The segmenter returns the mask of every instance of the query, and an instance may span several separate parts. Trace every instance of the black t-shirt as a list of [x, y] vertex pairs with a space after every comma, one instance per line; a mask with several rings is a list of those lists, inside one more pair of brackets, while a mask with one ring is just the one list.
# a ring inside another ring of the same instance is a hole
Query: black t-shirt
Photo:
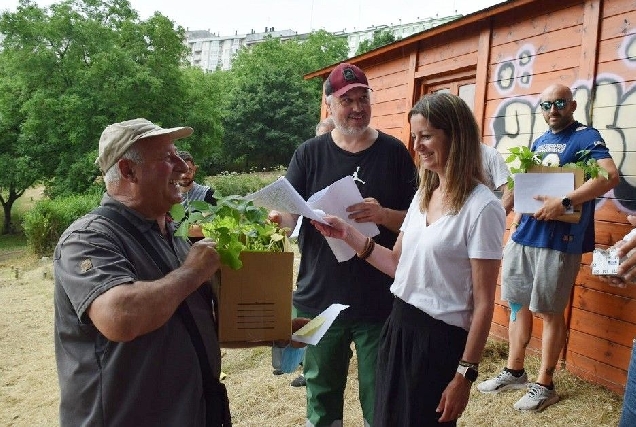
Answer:
[[[380, 131], [377, 140], [366, 150], [356, 153], [347, 152], [336, 145], [329, 133], [310, 139], [299, 146], [291, 160], [286, 177], [302, 197], [306, 199], [336, 181], [348, 175], [353, 175], [363, 198], [373, 197], [384, 207], [396, 210], [407, 210], [417, 187], [417, 173], [412, 159], [403, 142]], [[294, 305], [301, 310], [317, 315], [333, 303], [349, 304], [349, 308], [340, 314], [340, 318], [367, 321], [384, 321], [390, 312], [393, 298], [389, 290], [393, 279], [355, 256], [351, 260], [338, 263], [324, 237], [305, 219], [300, 230], [299, 243], [301, 258], [296, 290], [294, 294]], [[380, 226], [380, 234], [374, 238], [381, 245], [391, 249], [398, 235]]]

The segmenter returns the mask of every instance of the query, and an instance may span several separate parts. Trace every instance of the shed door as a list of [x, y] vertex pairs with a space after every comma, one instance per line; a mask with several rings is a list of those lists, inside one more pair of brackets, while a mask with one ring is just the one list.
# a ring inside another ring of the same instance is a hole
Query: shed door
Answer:
[[[448, 74], [436, 76], [432, 76], [416, 75], [416, 100], [425, 94], [431, 93], [442, 92], [450, 93], [458, 96], [463, 99], [474, 113], [476, 81], [476, 70], [471, 69], [453, 74]], [[409, 142], [407, 147], [412, 154], [414, 153], [413, 140], [409, 137]]]
[[460, 80], [423, 84], [422, 86], [420, 96], [427, 93], [444, 92], [453, 94], [458, 96], [464, 100], [474, 113], [475, 92], [476, 82], [474, 77], [470, 78], [465, 78]]

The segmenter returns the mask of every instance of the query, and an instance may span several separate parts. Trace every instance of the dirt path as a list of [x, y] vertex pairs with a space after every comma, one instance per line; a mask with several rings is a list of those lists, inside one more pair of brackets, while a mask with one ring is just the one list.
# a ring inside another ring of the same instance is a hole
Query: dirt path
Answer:
[[[19, 427], [58, 426], [59, 393], [54, 358], [53, 333], [53, 292], [52, 265], [50, 260], [38, 260], [21, 252], [0, 258], [0, 378], [0, 426]], [[583, 381], [561, 370], [555, 380], [562, 401], [539, 414], [514, 411], [511, 405], [520, 397], [520, 393], [504, 393], [496, 396], [479, 394], [474, 386], [469, 404], [458, 425], [464, 427], [509, 427], [513, 425], [534, 425], [580, 427], [613, 427], [617, 425], [622, 405], [621, 398], [606, 390]], [[293, 388], [288, 384], [296, 375], [272, 375], [270, 347], [258, 347], [246, 349], [223, 349], [223, 371], [227, 373], [226, 383], [235, 427], [304, 426], [305, 410], [305, 388]], [[357, 397], [357, 364], [355, 356], [351, 363], [345, 396], [344, 425], [349, 426], [360, 426], [362, 417]], [[500, 343], [489, 343], [480, 367], [480, 376], [487, 377], [499, 371], [505, 359], [505, 346]], [[538, 370], [538, 359], [529, 355], [527, 367], [532, 374]]]
[[[0, 303], [3, 307], [0, 311], [0, 403], [0, 426], [57, 426], [58, 387], [53, 353], [53, 284], [50, 261], [37, 261], [30, 259], [25, 266], [23, 256], [4, 256], [0, 265]], [[11, 264], [11, 260], [20, 260], [20, 263]]]

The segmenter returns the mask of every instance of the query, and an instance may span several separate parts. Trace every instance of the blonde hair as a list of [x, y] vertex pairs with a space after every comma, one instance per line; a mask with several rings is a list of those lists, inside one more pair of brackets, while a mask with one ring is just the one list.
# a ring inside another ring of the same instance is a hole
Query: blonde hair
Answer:
[[[408, 114], [409, 122], [413, 115], [419, 114], [426, 118], [431, 126], [444, 132], [450, 143], [449, 155], [445, 167], [445, 174], [447, 182], [446, 191], [443, 197], [446, 206], [452, 214], [457, 214], [478, 182], [483, 182], [483, 175], [480, 144], [481, 140], [479, 127], [468, 105], [458, 96], [446, 93], [425, 94], [413, 107]], [[421, 211], [427, 210], [434, 190], [441, 184], [438, 175], [430, 170], [419, 168], [421, 201], [420, 206]]]

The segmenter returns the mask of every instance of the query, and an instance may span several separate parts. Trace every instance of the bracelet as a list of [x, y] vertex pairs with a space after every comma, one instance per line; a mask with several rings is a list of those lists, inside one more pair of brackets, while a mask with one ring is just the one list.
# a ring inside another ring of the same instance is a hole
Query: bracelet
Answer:
[[371, 237], [367, 237], [367, 239], [364, 247], [362, 251], [363, 252], [357, 253], [358, 258], [362, 259], [360, 260], [365, 260], [370, 256], [373, 251], [375, 246], [375, 242]]
[[468, 367], [473, 369], [478, 370], [478, 363], [473, 363], [462, 360], [460, 360], [459, 363], [460, 366]]
[[511, 225], [511, 227], [513, 227], [517, 228], [520, 224], [517, 222], [512, 222]]

